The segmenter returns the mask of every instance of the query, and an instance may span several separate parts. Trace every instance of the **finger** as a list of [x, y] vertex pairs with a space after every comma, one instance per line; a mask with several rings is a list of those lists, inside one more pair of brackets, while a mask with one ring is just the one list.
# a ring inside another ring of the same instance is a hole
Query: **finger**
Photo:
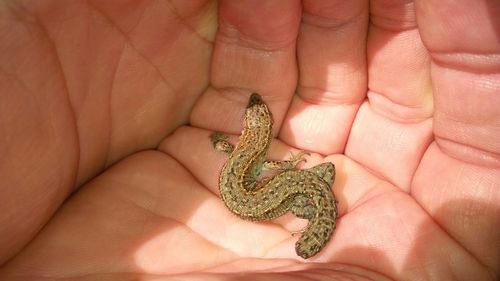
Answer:
[[368, 55], [368, 67], [369, 79], [367, 99], [359, 109], [351, 130], [345, 153], [381, 177], [408, 192], [412, 177], [419, 162], [432, 137], [431, 131], [432, 101], [428, 66], [429, 60], [427, 53], [421, 41], [416, 24], [412, 3], [397, 1], [392, 5], [387, 5], [387, 1], [370, 1], [370, 8], [371, 14], [367, 49]]
[[191, 116], [191, 123], [196, 126], [227, 132], [236, 133], [241, 131], [241, 117], [251, 91], [260, 93], [270, 108], [278, 127], [287, 108], [296, 84], [297, 70], [295, 60], [295, 41], [300, 21], [300, 1], [260, 1], [258, 6], [254, 1], [244, 1], [221, 1], [219, 8], [219, 26], [214, 45], [210, 81], [213, 88], [209, 88], [204, 94], [194, 109]]
[[500, 214], [500, 194], [498, 190], [500, 179], [500, 132], [499, 128], [500, 112], [500, 47], [499, 34], [500, 19], [497, 15], [500, 10], [500, 3], [496, 1], [467, 1], [463, 2], [443, 1], [422, 1], [417, 4], [417, 13], [421, 35], [432, 57], [431, 69], [435, 102], [434, 126], [435, 142], [427, 151], [416, 174], [412, 193], [422, 205], [447, 232], [493, 272], [500, 271], [500, 222], [498, 218]]
[[303, 1], [303, 16], [298, 41], [298, 58], [300, 77], [296, 96], [294, 98], [280, 134], [282, 140], [301, 149], [327, 154], [343, 152], [350, 128], [359, 106], [366, 94], [366, 36], [368, 21], [368, 1]]

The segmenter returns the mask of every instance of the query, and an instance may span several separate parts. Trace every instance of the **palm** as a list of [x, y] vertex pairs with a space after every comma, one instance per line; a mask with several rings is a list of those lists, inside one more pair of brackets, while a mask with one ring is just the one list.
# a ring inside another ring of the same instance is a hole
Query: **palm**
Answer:
[[[33, 133], [26, 138], [47, 143], [38, 149], [48, 152], [35, 162], [25, 162], [25, 170], [5, 168], [9, 184], [39, 187], [11, 200], [27, 207], [18, 214], [18, 220], [34, 217], [33, 226], [24, 230], [24, 236], [5, 232], [5, 258], [20, 248], [41, 225], [47, 225], [3, 271], [5, 275], [31, 269], [27, 274], [97, 277], [106, 274], [157, 275], [264, 270], [270, 275], [291, 271], [331, 275], [349, 272], [376, 278], [375, 272], [396, 279], [415, 279], [430, 276], [445, 280], [454, 274], [465, 279], [488, 276], [488, 269], [498, 275], [498, 221], [498, 195], [492, 190], [499, 177], [492, 155], [498, 152], [488, 139], [498, 137], [498, 132], [485, 130], [473, 139], [464, 137], [478, 125], [470, 111], [459, 112], [466, 98], [481, 117], [481, 126], [490, 127], [499, 114], [485, 97], [473, 101], [464, 88], [446, 88], [461, 75], [447, 69], [455, 62], [436, 54], [439, 64], [434, 64], [433, 75], [429, 75], [429, 57], [416, 32], [407, 32], [403, 26], [377, 22], [377, 16], [402, 15], [406, 12], [372, 7], [372, 29], [366, 30], [368, 18], [367, 7], [353, 5], [331, 9], [303, 6], [305, 13], [300, 27], [300, 6], [289, 1], [286, 6], [238, 7], [243, 4], [220, 3], [219, 18], [222, 23], [216, 33], [215, 6], [203, 2], [186, 1], [175, 4], [141, 5], [118, 9], [105, 3], [58, 10], [35, 8], [57, 50], [50, 61], [37, 64], [35, 81], [52, 81], [46, 99], [53, 100], [68, 95], [70, 103], [56, 102], [40, 114], [54, 121], [38, 124], [40, 113], [27, 110], [17, 122], [56, 130], [51, 136]], [[311, 260], [322, 263], [307, 267], [294, 253], [295, 238], [289, 234], [305, 224], [290, 215], [268, 223], [245, 222], [230, 214], [218, 197], [217, 178], [225, 156], [214, 151], [207, 136], [214, 130], [239, 135], [243, 109], [250, 91], [260, 92], [274, 114], [276, 139], [271, 148], [270, 159], [287, 158], [292, 147], [313, 152], [306, 165], [332, 160], [338, 171], [333, 189], [338, 198], [341, 218], [333, 238], [324, 250]], [[461, 35], [445, 34], [452, 39], [442, 42], [428, 25], [447, 15], [432, 15], [426, 7], [420, 7], [422, 20], [421, 33], [431, 53], [454, 48], [449, 42]], [[92, 15], [85, 18], [93, 36], [80, 38], [76, 24], [60, 23], [70, 14], [89, 10]], [[68, 186], [84, 184], [49, 221], [49, 216], [69, 193]], [[28, 51], [40, 60], [50, 48], [44, 41]], [[441, 91], [435, 93], [433, 110], [430, 78]], [[64, 52], [84, 45], [94, 52]], [[16, 144], [11, 146], [28, 156], [34, 153]], [[494, 99], [492, 88], [480, 93]], [[98, 176], [102, 166], [117, 163]], [[46, 213], [30, 209], [41, 204]], [[159, 150], [136, 152], [159, 145]], [[7, 219], [13, 229], [24, 229]], [[253, 7], [260, 13], [247, 14]], [[49, 196], [41, 196], [56, 186]], [[293, 95], [298, 80], [298, 95]]]

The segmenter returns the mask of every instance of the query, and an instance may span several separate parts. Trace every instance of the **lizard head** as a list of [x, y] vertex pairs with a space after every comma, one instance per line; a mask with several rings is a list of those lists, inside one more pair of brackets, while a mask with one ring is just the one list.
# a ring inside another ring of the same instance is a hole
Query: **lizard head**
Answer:
[[249, 102], [246, 109], [244, 119], [244, 128], [250, 128], [265, 127], [272, 128], [273, 121], [272, 116], [267, 106], [263, 101], [259, 94], [253, 92], [250, 97]]

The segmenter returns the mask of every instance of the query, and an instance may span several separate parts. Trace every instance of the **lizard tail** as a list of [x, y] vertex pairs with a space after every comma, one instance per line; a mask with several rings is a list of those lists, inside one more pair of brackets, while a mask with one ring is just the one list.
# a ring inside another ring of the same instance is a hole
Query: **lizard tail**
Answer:
[[[303, 234], [296, 243], [295, 248], [297, 255], [305, 259], [315, 255], [317, 253], [324, 247], [326, 243], [330, 238], [335, 228], [336, 224], [336, 214], [337, 216], [336, 207], [333, 205], [321, 209], [318, 215], [311, 219]], [[333, 217], [331, 213], [329, 214], [325, 214], [329, 212], [333, 212]]]

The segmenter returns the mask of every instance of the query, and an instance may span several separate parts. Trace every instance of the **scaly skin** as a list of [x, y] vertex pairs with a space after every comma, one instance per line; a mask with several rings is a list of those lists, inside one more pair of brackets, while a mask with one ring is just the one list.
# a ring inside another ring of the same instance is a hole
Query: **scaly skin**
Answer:
[[[212, 134], [211, 139], [214, 145], [215, 149], [231, 155], [221, 170], [219, 181], [219, 187], [222, 200], [231, 211], [243, 219], [255, 221], [269, 220], [274, 219], [290, 211], [299, 217], [309, 219], [309, 222], [296, 244], [296, 253], [304, 259], [313, 256], [321, 250], [328, 241], [332, 234], [336, 224], [337, 211], [335, 197], [330, 187], [333, 183], [335, 175], [334, 165], [330, 161], [305, 170], [294, 170], [295, 166], [302, 161], [303, 152], [288, 161], [266, 161], [265, 157], [272, 139], [272, 130], [273, 120], [269, 110], [258, 94], [254, 93], [250, 98], [244, 117], [243, 130], [239, 143], [235, 147], [227, 141], [227, 137], [219, 133]], [[256, 180], [264, 167], [278, 170], [282, 173], [261, 181]]]

